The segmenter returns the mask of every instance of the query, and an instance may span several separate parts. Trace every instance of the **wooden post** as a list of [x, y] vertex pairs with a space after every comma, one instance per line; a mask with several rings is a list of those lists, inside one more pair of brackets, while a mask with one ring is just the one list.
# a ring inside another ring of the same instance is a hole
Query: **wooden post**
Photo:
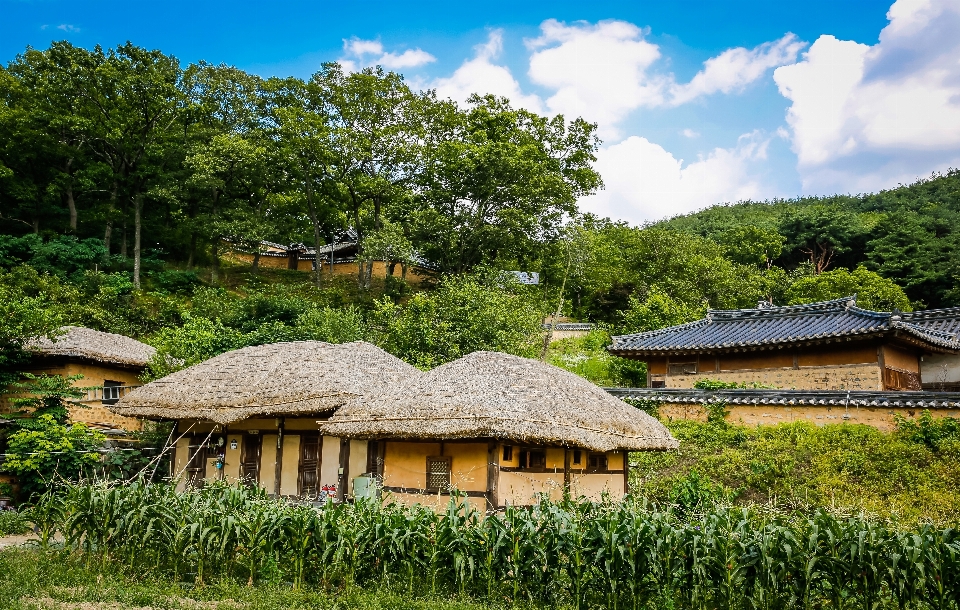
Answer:
[[281, 485], [283, 454], [283, 436], [285, 421], [282, 417], [277, 420], [278, 435], [277, 436], [277, 451], [275, 469], [274, 495], [278, 498], [281, 496]]
[[[169, 475], [172, 480], [176, 472], [177, 448], [177, 442], [179, 439], [178, 435], [179, 429], [179, 420], [174, 420], [170, 438], [173, 439], [173, 444], [170, 450], [170, 470]], [[188, 456], [189, 454], [189, 447], [188, 449]]]
[[341, 502], [346, 501], [346, 487], [349, 481], [350, 442], [350, 440], [342, 437], [340, 441], [339, 470], [339, 474], [337, 490], [337, 499]]
[[623, 465], [624, 487], [624, 495], [626, 496], [629, 492], [629, 452], [625, 449], [623, 452]]
[[563, 470], [564, 478], [564, 499], [569, 499], [570, 495], [571, 481], [571, 456], [569, 448], [565, 447], [564, 450], [564, 472]]
[[228, 426], [224, 425], [223, 430], [223, 434], [224, 444], [222, 447], [223, 461], [219, 470], [218, 480], [223, 481], [225, 476], [226, 462], [226, 452], [228, 448], [229, 444], [228, 433]]
[[497, 480], [499, 472], [499, 458], [498, 443], [492, 440], [488, 445], [487, 485], [485, 494], [488, 506], [488, 510], [496, 510], [498, 506], [497, 491]]

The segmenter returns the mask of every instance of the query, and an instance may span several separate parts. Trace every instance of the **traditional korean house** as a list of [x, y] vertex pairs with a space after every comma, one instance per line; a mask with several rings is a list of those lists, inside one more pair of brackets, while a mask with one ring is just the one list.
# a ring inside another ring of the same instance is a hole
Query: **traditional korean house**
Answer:
[[625, 403], [575, 374], [541, 362], [499, 353], [477, 352], [354, 400], [317, 425], [323, 435], [366, 442], [367, 466], [354, 470], [355, 461], [349, 460], [349, 477], [367, 473], [391, 499], [404, 503], [438, 504], [445, 507], [454, 488], [481, 510], [534, 503], [541, 493], [558, 500], [568, 488], [573, 495], [599, 500], [605, 493], [614, 498], [622, 497], [628, 486], [627, 452], [675, 449], [679, 444], [662, 424], [644, 412]]
[[368, 472], [367, 443], [320, 434], [317, 423], [349, 400], [365, 397], [370, 392], [419, 376], [420, 371], [369, 343], [357, 342], [337, 345], [311, 341], [254, 346], [228, 352], [150, 383], [124, 397], [112, 408], [123, 416], [176, 422], [171, 475], [183, 485], [214, 479], [239, 480], [258, 485], [276, 496], [315, 497], [326, 487], [336, 489], [340, 499], [352, 492], [347, 487], [349, 473]]
[[[237, 261], [253, 264], [255, 258], [259, 266], [273, 268], [281, 268], [304, 271], [315, 271], [318, 265], [322, 273], [332, 275], [356, 275], [359, 271], [359, 243], [356, 232], [349, 230], [338, 235], [332, 242], [317, 249], [309, 247], [301, 243], [296, 243], [286, 246], [272, 242], [263, 241], [259, 253], [232, 251], [227, 256]], [[382, 260], [374, 260], [372, 264], [371, 276], [382, 278], [390, 274], [404, 277], [408, 282], [419, 283], [428, 266], [422, 261], [413, 267], [413, 273], [406, 273], [400, 265]]]
[[920, 390], [927, 381], [921, 374], [924, 359], [956, 355], [960, 350], [957, 325], [946, 325], [932, 312], [903, 313], [870, 311], [857, 307], [855, 296], [830, 301], [794, 306], [776, 306], [762, 301], [756, 309], [728, 310], [710, 310], [705, 318], [691, 323], [643, 333], [613, 337], [609, 352], [618, 356], [645, 361], [648, 367], [648, 388], [691, 388], [700, 379], [754, 383], [774, 388], [805, 390], [855, 390], [888, 391]]
[[[960, 391], [960, 353], [941, 353], [931, 354], [924, 356], [920, 365], [922, 386], [924, 390], [941, 392], [948, 391], [956, 392]], [[903, 321], [933, 331], [955, 336], [960, 336], [960, 307], [943, 309], [918, 311], [901, 314]]]
[[[71, 407], [69, 415], [71, 420], [93, 426], [109, 433], [140, 430], [142, 425], [139, 419], [121, 416], [109, 410], [123, 396], [142, 385], [139, 379], [156, 349], [129, 337], [76, 326], [68, 326], [61, 329], [61, 334], [52, 339], [43, 338], [26, 346], [31, 353], [30, 362], [21, 369], [28, 373], [68, 376], [83, 375], [73, 386], [87, 388], [75, 407]], [[9, 413], [12, 408], [8, 398], [2, 410]]]

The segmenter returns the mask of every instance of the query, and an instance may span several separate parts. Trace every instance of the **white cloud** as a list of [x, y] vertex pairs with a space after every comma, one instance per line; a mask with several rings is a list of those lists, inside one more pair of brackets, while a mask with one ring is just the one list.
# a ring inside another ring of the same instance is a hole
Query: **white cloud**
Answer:
[[544, 104], [538, 96], [523, 93], [520, 86], [508, 68], [494, 63], [502, 51], [502, 31], [496, 30], [490, 32], [486, 42], [475, 47], [475, 57], [464, 62], [450, 77], [437, 79], [430, 84], [440, 98], [449, 98], [461, 103], [465, 102], [471, 94], [491, 94], [509, 98], [514, 107], [521, 107], [537, 113], [544, 113]]
[[899, 0], [888, 10], [889, 25], [882, 30], [878, 44], [870, 46], [822, 35], [797, 64], [778, 68], [773, 75], [782, 95], [792, 102], [787, 118], [805, 192], [825, 192], [837, 190], [875, 190], [907, 182], [957, 163], [960, 158], [960, 58], [960, 5], [954, 0]]
[[767, 198], [775, 195], [773, 188], [765, 184], [756, 176], [755, 164], [765, 159], [769, 140], [757, 131], [740, 137], [736, 146], [730, 149], [717, 148], [687, 165], [660, 146], [640, 136], [631, 136], [621, 143], [598, 150], [596, 168], [603, 178], [606, 189], [579, 202], [582, 211], [638, 223], [686, 213], [721, 202], [733, 202], [745, 199]]
[[690, 139], [698, 138], [701, 134], [693, 129], [687, 128], [680, 132], [680, 134], [687, 138], [692, 138]]
[[702, 96], [720, 92], [727, 94], [740, 89], [762, 77], [769, 69], [795, 62], [797, 55], [807, 43], [801, 42], [793, 33], [788, 33], [779, 40], [765, 43], [749, 50], [742, 47], [732, 48], [704, 62], [704, 68], [694, 76], [690, 82], [685, 84], [673, 83], [670, 88], [670, 105], [681, 105]]
[[663, 102], [664, 77], [648, 74], [648, 69], [661, 57], [658, 46], [644, 40], [644, 30], [630, 23], [610, 20], [592, 24], [580, 22], [569, 25], [552, 19], [541, 23], [541, 36], [526, 43], [533, 52], [530, 61], [529, 75], [532, 81], [555, 92], [545, 101], [549, 111], [572, 117], [580, 116], [599, 123], [601, 135], [616, 135], [615, 125], [631, 111], [644, 105], [653, 106]]
[[384, 52], [382, 42], [375, 40], [364, 40], [355, 37], [349, 40], [344, 40], [344, 48], [345, 56], [338, 61], [346, 71], [356, 71], [365, 67], [370, 67], [378, 65], [390, 70], [418, 67], [436, 61], [435, 57], [429, 53], [420, 49], [408, 49], [402, 53]]
[[62, 24], [57, 26], [57, 29], [67, 32], [73, 33], [80, 32], [80, 28], [70, 24]]

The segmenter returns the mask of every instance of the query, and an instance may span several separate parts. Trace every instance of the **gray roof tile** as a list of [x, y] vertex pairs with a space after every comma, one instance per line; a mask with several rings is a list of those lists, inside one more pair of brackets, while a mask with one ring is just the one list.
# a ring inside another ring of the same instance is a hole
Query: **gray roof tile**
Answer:
[[763, 303], [755, 309], [727, 310], [709, 310], [706, 318], [682, 325], [641, 333], [613, 337], [613, 344], [608, 348], [613, 354], [632, 355], [654, 355], [661, 353], [719, 351], [812, 342], [832, 339], [877, 336], [899, 330], [914, 341], [937, 351], [960, 351], [960, 308], [908, 313], [870, 311], [857, 307], [855, 296], [822, 302], [795, 306], [775, 306]]

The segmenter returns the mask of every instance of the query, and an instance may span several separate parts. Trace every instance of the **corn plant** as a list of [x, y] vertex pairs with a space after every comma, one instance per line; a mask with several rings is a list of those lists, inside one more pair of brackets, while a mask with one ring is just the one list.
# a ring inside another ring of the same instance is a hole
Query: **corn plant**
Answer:
[[123, 486], [100, 483], [69, 484], [40, 498], [29, 514], [41, 534], [41, 547], [49, 551], [57, 533], [63, 534], [65, 550], [91, 560], [116, 561], [138, 572], [191, 580], [201, 587], [213, 577], [245, 583], [288, 581], [292, 587], [349, 587], [374, 583], [401, 583], [411, 594], [430, 592], [560, 606], [638, 610], [642, 608], [784, 610], [788, 608], [960, 610], [960, 536], [957, 529], [924, 525], [911, 530], [857, 516], [838, 516], [822, 509], [808, 515], [764, 513], [749, 508], [717, 508], [678, 511], [641, 502], [546, 501], [484, 515], [455, 495], [445, 512], [371, 501], [316, 506], [269, 498], [260, 490], [218, 483], [177, 493], [171, 485], [136, 483]]

